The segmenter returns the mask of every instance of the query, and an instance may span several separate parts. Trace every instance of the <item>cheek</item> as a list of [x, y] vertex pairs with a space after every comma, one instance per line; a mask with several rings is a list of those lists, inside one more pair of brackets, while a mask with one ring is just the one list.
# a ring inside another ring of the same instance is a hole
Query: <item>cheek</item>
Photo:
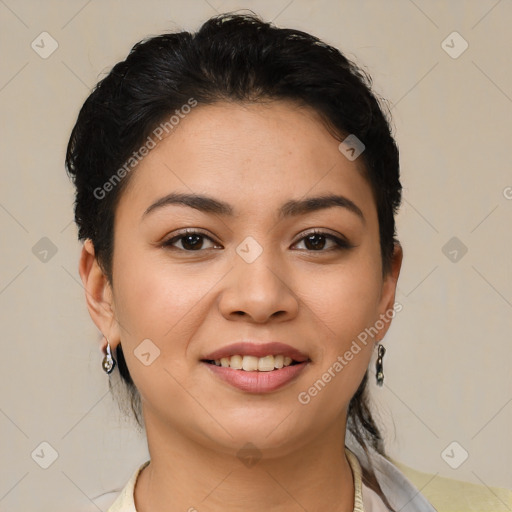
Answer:
[[361, 283], [358, 278], [348, 279], [346, 276], [337, 280], [332, 279], [325, 286], [326, 296], [318, 297], [318, 301], [314, 307], [318, 337], [315, 344], [319, 349], [316, 360], [309, 378], [296, 397], [299, 404], [305, 407], [304, 411], [312, 421], [324, 424], [330, 423], [346, 413], [350, 401], [356, 392], [367, 369], [373, 351], [374, 343], [365, 330], [374, 323], [376, 312], [375, 304], [377, 296], [375, 285], [368, 285], [368, 281]]
[[132, 249], [128, 250], [121, 244], [116, 249], [114, 272], [114, 288], [116, 317], [125, 329], [125, 338], [153, 338], [162, 341], [173, 336], [173, 331], [180, 330], [186, 322], [186, 316], [201, 299], [209, 288], [209, 279], [204, 275], [199, 279], [188, 271], [184, 265], [174, 265], [167, 261], [159, 249], [143, 250]]
[[380, 273], [380, 266], [375, 264], [374, 258], [360, 256], [354, 259], [354, 264], [347, 264], [344, 268], [332, 269], [327, 272], [319, 273], [314, 280], [315, 285], [304, 291], [304, 299], [315, 314], [317, 322], [322, 330], [319, 334], [325, 337], [325, 341], [322, 345], [331, 350], [344, 351], [344, 347], [375, 322], [378, 317], [379, 302], [382, 286], [382, 279]]
[[130, 375], [145, 404], [154, 404], [156, 396], [162, 397], [162, 408], [170, 403], [181, 403], [184, 393], [176, 381], [181, 382], [189, 370], [186, 354], [188, 342], [197, 326], [194, 307], [204, 294], [203, 286], [191, 286], [190, 277], [186, 276], [178, 267], [163, 264], [159, 261], [147, 251], [125, 250], [120, 243], [115, 257], [114, 274], [114, 293], [115, 317], [120, 329], [120, 338], [123, 351]]
[[317, 328], [315, 345], [318, 349], [315, 365], [309, 388], [301, 390], [306, 393], [300, 403], [311, 401], [312, 408], [319, 414], [335, 415], [339, 408], [335, 407], [328, 412], [322, 409], [321, 404], [332, 404], [347, 405], [350, 399], [356, 391], [369, 363], [374, 347], [370, 329], [378, 318], [378, 307], [382, 283], [379, 261], [375, 257], [360, 255], [344, 268], [317, 275], [315, 286], [310, 288], [304, 297]]

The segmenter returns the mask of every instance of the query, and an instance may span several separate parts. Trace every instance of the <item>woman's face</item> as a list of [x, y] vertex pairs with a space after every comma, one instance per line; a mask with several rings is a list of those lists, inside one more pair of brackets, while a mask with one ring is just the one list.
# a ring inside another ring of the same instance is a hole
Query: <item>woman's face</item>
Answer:
[[[347, 407], [368, 366], [376, 339], [381, 339], [390, 322], [382, 322], [382, 316], [392, 308], [399, 263], [397, 255], [393, 272], [383, 278], [377, 212], [370, 186], [360, 171], [361, 159], [349, 160], [313, 111], [279, 101], [263, 105], [216, 104], [196, 107], [139, 163], [116, 209], [113, 262], [112, 323], [101, 326], [114, 348], [120, 340], [128, 367], [142, 398], [146, 427], [173, 431], [226, 452], [238, 449], [248, 442], [275, 455], [334, 431], [341, 436], [345, 424]], [[235, 368], [219, 367], [205, 360], [246, 354], [254, 357], [224, 359]], [[287, 368], [263, 371], [288, 361], [279, 356], [288, 354], [301, 363]], [[379, 334], [363, 343], [361, 333], [376, 324], [381, 327]], [[186, 204], [171, 199], [176, 194], [199, 197]], [[326, 204], [311, 199], [338, 195], [338, 199]], [[234, 369], [241, 364], [250, 369], [261, 363], [262, 372]], [[271, 345], [261, 348], [263, 344], [277, 342], [288, 346]]]

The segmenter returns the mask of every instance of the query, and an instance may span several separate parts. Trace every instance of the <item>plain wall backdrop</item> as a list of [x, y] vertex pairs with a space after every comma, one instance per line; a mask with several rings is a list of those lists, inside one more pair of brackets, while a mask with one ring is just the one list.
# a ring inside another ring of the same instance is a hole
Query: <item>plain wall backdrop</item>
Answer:
[[106, 491], [122, 487], [138, 465], [148, 458], [145, 439], [119, 411], [108, 390], [108, 378], [101, 368], [100, 333], [89, 318], [78, 270], [79, 245], [73, 220], [73, 188], [64, 170], [65, 147], [79, 110], [94, 84], [142, 38], [168, 31], [193, 30], [215, 13], [247, 8], [280, 26], [306, 30], [337, 47], [370, 72], [377, 92], [389, 100], [401, 156], [404, 203], [398, 218], [398, 234], [405, 256], [396, 299], [403, 307], [386, 337], [385, 386], [377, 389], [372, 373], [372, 394], [392, 457], [419, 470], [488, 486], [512, 487], [512, 341], [512, 303], [511, 262], [512, 181], [510, 148], [512, 139], [511, 2], [491, 0], [368, 0], [152, 1], [91, 0], [0, 0], [0, 68], [1, 150], [0, 225], [1, 232], [0, 301], [3, 355], [0, 359], [0, 511], [97, 510], [89, 500]]

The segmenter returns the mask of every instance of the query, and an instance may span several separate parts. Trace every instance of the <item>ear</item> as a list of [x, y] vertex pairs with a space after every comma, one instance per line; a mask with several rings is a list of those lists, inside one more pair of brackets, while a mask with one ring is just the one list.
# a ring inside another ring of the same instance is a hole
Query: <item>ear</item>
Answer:
[[103, 336], [109, 339], [112, 350], [116, 348], [120, 339], [118, 325], [115, 318], [112, 288], [106, 276], [98, 263], [92, 241], [87, 239], [83, 246], [79, 263], [79, 273], [85, 290], [87, 307], [92, 320], [103, 334]]
[[397, 283], [402, 263], [403, 255], [403, 251], [401, 245], [395, 241], [390, 270], [384, 275], [380, 302], [379, 305], [379, 317], [384, 325], [376, 337], [376, 342], [381, 341], [387, 332], [391, 324], [392, 319], [401, 308], [395, 307], [395, 298]]

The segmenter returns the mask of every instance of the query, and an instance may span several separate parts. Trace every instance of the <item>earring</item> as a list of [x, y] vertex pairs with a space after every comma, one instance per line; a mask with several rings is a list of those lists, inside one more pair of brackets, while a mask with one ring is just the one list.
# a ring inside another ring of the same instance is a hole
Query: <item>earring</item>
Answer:
[[384, 379], [383, 366], [383, 357], [386, 351], [384, 346], [383, 345], [379, 343], [378, 348], [378, 357], [376, 363], [376, 379], [377, 385], [381, 387], [383, 384]]
[[110, 374], [114, 369], [116, 365], [116, 361], [114, 359], [112, 355], [110, 344], [108, 338], [107, 341], [106, 354], [104, 357], [102, 363], [102, 367], [104, 371], [108, 374]]

